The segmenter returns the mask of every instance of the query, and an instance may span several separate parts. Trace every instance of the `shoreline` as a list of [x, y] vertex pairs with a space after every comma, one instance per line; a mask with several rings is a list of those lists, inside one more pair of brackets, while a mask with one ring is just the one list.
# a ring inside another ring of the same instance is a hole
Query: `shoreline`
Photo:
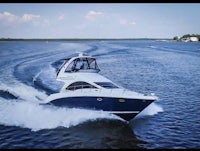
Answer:
[[163, 38], [56, 38], [54, 39], [52, 38], [53, 39], [49, 38], [51, 39], [45, 38], [32, 38], [30, 39], [26, 38], [28, 39], [24, 38], [1, 38], [0, 41], [88, 41], [103, 40], [162, 40], [160, 41], [165, 40], [171, 40], [173, 39]]

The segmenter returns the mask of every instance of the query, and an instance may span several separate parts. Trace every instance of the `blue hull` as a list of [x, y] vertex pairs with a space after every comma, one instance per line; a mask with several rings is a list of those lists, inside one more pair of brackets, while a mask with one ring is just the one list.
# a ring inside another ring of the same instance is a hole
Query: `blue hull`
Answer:
[[135, 117], [136, 115], [153, 102], [155, 100], [149, 100], [129, 99], [115, 98], [103, 97], [70, 97], [66, 98], [61, 98], [51, 101], [50, 104], [52, 104], [56, 106], [61, 106], [82, 108], [89, 109], [100, 110], [112, 112], [114, 114], [115, 114], [128, 121]]

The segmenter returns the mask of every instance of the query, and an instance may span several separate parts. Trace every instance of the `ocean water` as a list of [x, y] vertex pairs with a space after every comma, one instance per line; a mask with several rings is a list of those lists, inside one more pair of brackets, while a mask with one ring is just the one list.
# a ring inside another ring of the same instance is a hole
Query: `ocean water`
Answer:
[[[200, 43], [190, 43], [166, 41], [146, 40], [105, 40], [77, 41], [56, 41], [52, 42], [38, 41], [0, 41], [0, 149], [32, 149], [38, 148], [47, 149], [51, 148], [84, 149], [119, 149], [123, 148], [154, 149], [200, 149]], [[122, 120], [117, 116], [100, 111], [93, 111], [84, 109], [72, 108], [63, 108], [41, 105], [40, 103], [49, 95], [59, 91], [64, 84], [55, 80], [57, 70], [62, 63], [64, 59], [73, 54], [80, 52], [84, 52], [96, 57], [101, 70], [100, 73], [120, 85], [128, 89], [138, 92], [147, 94], [154, 93], [160, 98], [153, 103], [128, 123]]]

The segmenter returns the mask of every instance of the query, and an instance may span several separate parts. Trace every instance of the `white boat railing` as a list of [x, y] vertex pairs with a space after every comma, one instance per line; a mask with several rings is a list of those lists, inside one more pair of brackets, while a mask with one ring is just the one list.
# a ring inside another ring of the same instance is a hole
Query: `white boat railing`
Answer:
[[[68, 91], [73, 91], [78, 90], [82, 92], [86, 90], [84, 89], [86, 89], [91, 92], [91, 91], [95, 91], [93, 90], [100, 92], [98, 93], [102, 93], [102, 91], [106, 90], [107, 92], [112, 93], [114, 92], [112, 91], [116, 88], [109, 88], [111, 89], [107, 88], [98, 88], [94, 86], [90, 85], [79, 85], [75, 86], [70, 86], [65, 89]], [[129, 91], [126, 89], [124, 89], [120, 92], [123, 94]]]
[[74, 90], [72, 91], [79, 89], [83, 89], [88, 88], [92, 89], [91, 88], [97, 89], [97, 88], [91, 85], [79, 85], [75, 86], [70, 86], [65, 89], [68, 90]]
[[[69, 92], [75, 91], [77, 90], [78, 92], [85, 93], [89, 92], [92, 93], [92, 92], [102, 94], [113, 94], [114, 92], [114, 95], [125, 96], [129, 96], [133, 94], [129, 92], [131, 91], [130, 90], [122, 88], [113, 88], [109, 89], [105, 88], [98, 88], [94, 86], [90, 85], [79, 85], [75, 86], [71, 86], [67, 87], [66, 91], [71, 91]], [[141, 95], [146, 96], [152, 96], [156, 99], [154, 100], [158, 100], [158, 97], [154, 96], [156, 95], [154, 94], [147, 95], [143, 94], [140, 93], [140, 97]], [[119, 91], [114, 91], [117, 89], [119, 89]], [[139, 94], [138, 92], [137, 94]]]

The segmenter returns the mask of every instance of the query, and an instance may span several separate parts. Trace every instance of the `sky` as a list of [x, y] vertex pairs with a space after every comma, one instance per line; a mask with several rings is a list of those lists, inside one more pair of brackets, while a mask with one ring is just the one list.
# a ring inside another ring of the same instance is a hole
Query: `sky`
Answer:
[[200, 34], [200, 3], [0, 3], [0, 38], [172, 38], [176, 36], [182, 37], [185, 34]]

